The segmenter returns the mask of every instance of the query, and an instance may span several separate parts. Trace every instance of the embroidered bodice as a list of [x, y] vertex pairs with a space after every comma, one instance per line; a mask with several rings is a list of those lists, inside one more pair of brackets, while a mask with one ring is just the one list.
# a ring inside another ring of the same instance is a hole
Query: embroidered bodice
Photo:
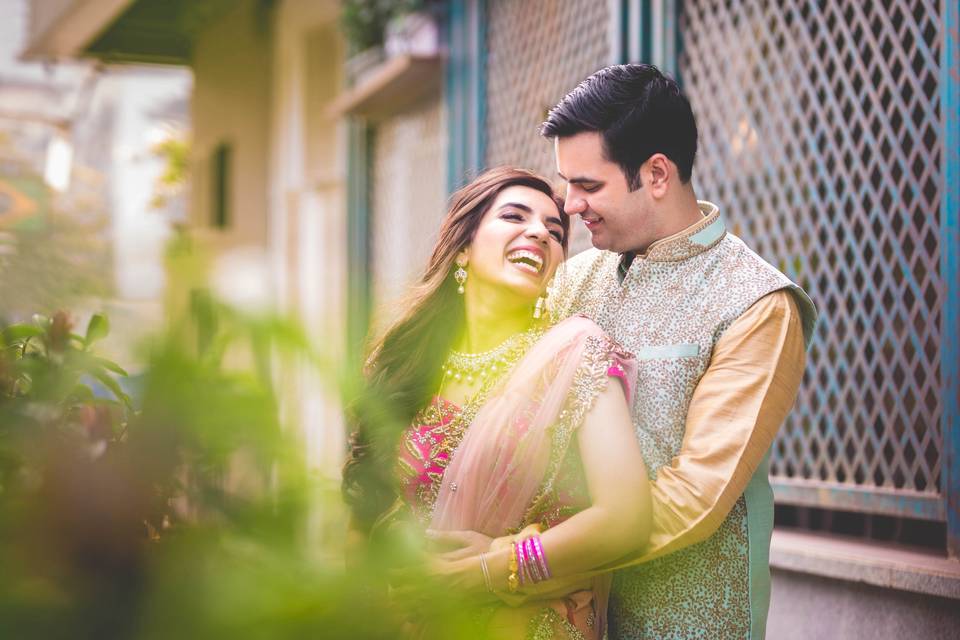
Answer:
[[420, 522], [428, 522], [438, 495], [444, 472], [456, 448], [462, 439], [464, 430], [461, 422], [455, 419], [461, 410], [458, 405], [439, 396], [435, 396], [428, 407], [418, 414], [413, 424], [405, 430], [401, 437], [398, 464], [403, 497]]
[[[435, 396], [427, 407], [417, 415], [413, 424], [405, 430], [401, 437], [398, 458], [399, 479], [403, 497], [419, 521], [425, 524], [429, 522], [446, 469], [465, 433], [466, 425], [459, 419], [461, 409], [457, 404], [439, 396]], [[557, 475], [557, 479], [548, 497], [531, 520], [538, 522], [545, 528], [556, 525], [589, 505], [589, 498], [577, 447], [572, 445], [564, 457]], [[616, 363], [607, 369], [607, 375], [624, 381], [624, 372]]]

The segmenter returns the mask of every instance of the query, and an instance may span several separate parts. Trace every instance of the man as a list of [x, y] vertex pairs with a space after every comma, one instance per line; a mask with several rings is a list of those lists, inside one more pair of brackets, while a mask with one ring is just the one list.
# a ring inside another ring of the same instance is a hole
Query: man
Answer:
[[690, 105], [674, 81], [650, 65], [631, 64], [605, 68], [586, 79], [551, 111], [540, 132], [554, 141], [558, 172], [567, 184], [565, 210], [588, 226], [594, 248], [572, 258], [551, 296], [554, 314], [586, 313], [636, 356], [640, 364], [631, 416], [651, 477], [654, 518], [651, 542], [621, 564], [615, 573], [609, 609], [609, 637], [613, 640], [641, 638], [763, 638], [769, 601], [769, 545], [773, 522], [773, 497], [768, 481], [767, 455], [776, 432], [794, 402], [816, 316], [815, 308], [803, 291], [725, 230], [717, 205], [697, 200], [691, 181], [698, 134]]

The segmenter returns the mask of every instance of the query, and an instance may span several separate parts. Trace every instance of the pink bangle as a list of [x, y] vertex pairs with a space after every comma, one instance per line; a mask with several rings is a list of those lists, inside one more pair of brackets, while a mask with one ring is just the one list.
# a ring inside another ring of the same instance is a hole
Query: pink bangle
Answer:
[[517, 573], [520, 585], [524, 585], [526, 578], [526, 571], [528, 570], [527, 563], [527, 558], [523, 548], [523, 542], [514, 544], [514, 551], [516, 555], [518, 569]]
[[526, 563], [528, 567], [532, 581], [535, 583], [542, 581], [544, 577], [541, 573], [539, 565], [536, 560], [534, 542], [537, 536], [532, 536], [524, 541], [523, 545]]
[[538, 567], [543, 575], [543, 579], [548, 579], [552, 578], [543, 548], [539, 538], [536, 535], [533, 539], [533, 545], [536, 556], [536, 563], [540, 566]]

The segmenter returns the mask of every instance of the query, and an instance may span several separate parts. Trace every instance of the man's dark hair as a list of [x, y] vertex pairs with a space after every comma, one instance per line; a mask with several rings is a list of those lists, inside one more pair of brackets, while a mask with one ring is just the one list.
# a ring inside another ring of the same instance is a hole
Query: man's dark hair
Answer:
[[620, 166], [631, 190], [640, 188], [639, 167], [655, 153], [662, 153], [677, 166], [681, 181], [685, 183], [690, 180], [697, 147], [697, 128], [690, 104], [675, 81], [662, 73], [655, 66], [644, 64], [625, 64], [607, 67], [592, 74], [569, 93], [551, 110], [540, 129], [541, 135], [548, 138], [564, 138], [584, 132], [598, 132], [602, 136], [604, 157]]

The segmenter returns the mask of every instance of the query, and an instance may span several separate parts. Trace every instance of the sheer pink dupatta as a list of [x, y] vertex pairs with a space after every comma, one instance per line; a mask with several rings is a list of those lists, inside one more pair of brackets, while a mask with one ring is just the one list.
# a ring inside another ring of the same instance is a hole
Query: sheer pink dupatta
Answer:
[[[444, 475], [430, 528], [444, 530], [475, 530], [492, 537], [499, 537], [528, 524], [555, 481], [558, 468], [566, 454], [575, 434], [598, 394], [603, 391], [610, 376], [620, 370], [627, 385], [626, 394], [630, 399], [636, 372], [635, 360], [616, 346], [597, 325], [587, 318], [576, 316], [555, 325], [535, 344], [491, 394], [467, 430]], [[603, 599], [600, 617], [605, 613], [606, 593], [596, 593]]]

